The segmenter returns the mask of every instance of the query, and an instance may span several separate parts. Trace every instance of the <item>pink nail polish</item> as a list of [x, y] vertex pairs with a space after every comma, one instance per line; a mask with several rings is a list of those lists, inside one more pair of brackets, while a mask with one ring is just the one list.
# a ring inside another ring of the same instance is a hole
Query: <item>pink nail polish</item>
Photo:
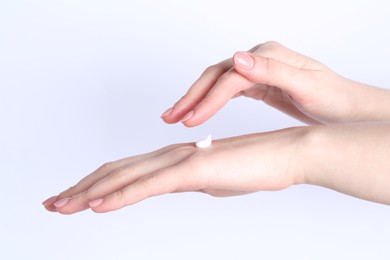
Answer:
[[49, 198], [42, 203], [43, 206], [47, 207], [51, 205], [57, 200], [58, 196], [56, 195], [57, 196], [53, 196]]
[[184, 122], [192, 118], [194, 114], [194, 111], [190, 111], [187, 115], [185, 115], [181, 121], [182, 122]]
[[173, 106], [172, 108], [170, 108], [164, 112], [161, 116], [161, 118], [163, 118], [171, 114], [173, 110]]
[[248, 53], [244, 52], [238, 52], [234, 55], [233, 60], [235, 65], [242, 69], [247, 70], [251, 70], [254, 66], [254, 61], [253, 59]]
[[89, 202], [89, 206], [92, 208], [97, 207], [101, 205], [103, 203], [104, 199], [100, 198], [102, 199], [97, 199]]
[[56, 208], [60, 208], [66, 205], [71, 199], [72, 198], [66, 198], [62, 199], [58, 201], [57, 201], [53, 204]]

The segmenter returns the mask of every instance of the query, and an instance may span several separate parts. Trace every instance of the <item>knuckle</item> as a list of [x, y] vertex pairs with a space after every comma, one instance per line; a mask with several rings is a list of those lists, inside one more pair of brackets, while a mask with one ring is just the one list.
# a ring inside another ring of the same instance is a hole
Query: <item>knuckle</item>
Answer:
[[166, 147], [166, 152], [168, 152], [180, 150], [184, 150], [185, 146], [182, 145], [184, 144], [172, 144], [167, 146]]
[[154, 184], [155, 186], [156, 179], [155, 175], [150, 175], [141, 179], [139, 183], [141, 187], [143, 195], [144, 193], [145, 195], [145, 197], [150, 197], [155, 195], [154, 188]]
[[110, 200], [113, 202], [110, 202], [116, 205], [116, 206], [120, 208], [121, 207], [126, 206], [125, 195], [125, 193], [123, 189], [119, 189], [110, 195]]
[[208, 66], [205, 71], [214, 71], [218, 68], [218, 64], [213, 64], [209, 66]]
[[117, 168], [112, 170], [112, 171], [107, 177], [109, 181], [112, 180], [120, 180], [124, 179], [127, 173], [126, 168], [126, 166], [122, 166]]
[[59, 194], [57, 200], [59, 200], [67, 197], [74, 192], [71, 192], [75, 189], [72, 187], [71, 187], [66, 190], [60, 193]]
[[119, 190], [114, 193], [115, 199], [115, 200], [119, 202], [123, 202], [124, 198], [124, 193], [122, 189]]
[[228, 88], [234, 93], [237, 93], [241, 91], [242, 89], [242, 87], [240, 83], [242, 83], [241, 79], [234, 70], [230, 70], [226, 72], [219, 77], [218, 82], [219, 84], [224, 85]]
[[215, 72], [217, 69], [217, 65], [215, 64], [213, 65], [212, 65], [206, 68], [202, 74], [203, 75], [211, 74]]
[[280, 45], [280, 43], [274, 40], [271, 40], [264, 43], [264, 44], [269, 47], [273, 48], [281, 46]]
[[279, 65], [274, 59], [270, 58], [265, 58], [266, 63], [265, 64], [265, 70], [267, 77], [266, 75], [266, 80], [265, 84], [270, 85], [272, 85], [272, 80], [271, 80], [273, 76], [278, 75], [280, 71], [280, 67]]
[[83, 195], [83, 198], [84, 196], [85, 200], [90, 201], [96, 199], [96, 196], [95, 198], [94, 193], [95, 193], [93, 187], [91, 187], [85, 191]]
[[267, 42], [257, 45], [257, 47], [254, 52], [263, 56], [271, 56], [276, 53], [280, 51], [283, 46], [278, 42], [276, 41], [267, 41]]
[[159, 149], [154, 152], [153, 153], [157, 155], [160, 154], [164, 154], [168, 152], [173, 150], [174, 149], [180, 145], [178, 144], [171, 144], [169, 145], [168, 145]]
[[108, 171], [112, 169], [114, 163], [112, 162], [107, 162], [103, 164], [96, 170], [99, 171]]
[[275, 41], [268, 41], [266, 42], [262, 44], [261, 43], [261, 48], [271, 51], [273, 51], [278, 50], [281, 46], [281, 44], [279, 42]]
[[173, 156], [181, 158], [191, 155], [195, 150], [195, 149], [196, 148], [191, 145], [185, 145], [183, 146], [179, 146], [175, 148], [171, 151], [173, 155]]
[[226, 72], [219, 77], [218, 80], [220, 82], [225, 82], [230, 80], [232, 76], [232, 71], [228, 71]]
[[71, 197], [79, 192], [80, 192], [79, 187], [76, 185], [70, 187], [69, 188], [64, 191], [63, 191], [59, 194], [57, 199], [59, 200], [60, 199], [68, 197]]

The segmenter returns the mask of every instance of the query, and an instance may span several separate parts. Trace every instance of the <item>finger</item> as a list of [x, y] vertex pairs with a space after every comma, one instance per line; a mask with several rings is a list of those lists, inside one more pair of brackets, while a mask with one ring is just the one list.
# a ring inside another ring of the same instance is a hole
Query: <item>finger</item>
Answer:
[[57, 210], [54, 204], [55, 203], [66, 198], [71, 198], [76, 195], [88, 189], [97, 182], [112, 172], [112, 170], [123, 167], [124, 165], [129, 164], [135, 162], [139, 160], [151, 158], [167, 152], [173, 149], [175, 149], [176, 145], [171, 145], [155, 151], [145, 154], [126, 158], [113, 162], [106, 163], [104, 164], [92, 173], [80, 180], [77, 184], [62, 192], [57, 196], [52, 196], [57, 199], [46, 200], [44, 204], [45, 208], [49, 211], [55, 212]]
[[56, 212], [56, 208], [51, 205], [58, 200], [57, 199], [58, 196], [53, 196], [45, 200], [42, 204], [47, 210], [52, 212]]
[[238, 95], [244, 90], [254, 85], [254, 83], [239, 74], [232, 68], [221, 76], [215, 84], [213, 88], [209, 91], [208, 95], [201, 101], [197, 107], [188, 114], [183, 120], [184, 125], [190, 127], [198, 125], [206, 121], [210, 118], [226, 104], [229, 100]]
[[175, 171], [175, 167], [171, 168], [165, 169], [149, 175], [142, 178], [137, 181], [123, 189], [111, 194], [103, 199], [99, 199], [91, 202], [90, 205], [93, 211], [100, 213], [116, 210], [126, 206], [131, 205], [138, 202], [150, 197], [164, 194], [173, 192], [179, 188], [181, 182], [181, 178], [179, 174]]
[[195, 148], [187, 146], [183, 146], [183, 149], [176, 149], [155, 157], [142, 160], [132, 163], [116, 169], [93, 185], [87, 190], [76, 195], [63, 206], [57, 209], [58, 212], [65, 214], [72, 214], [89, 208], [89, 202], [99, 198], [101, 198], [124, 188], [141, 178], [154, 172], [176, 164], [188, 157], [193, 152]]
[[308, 82], [312, 80], [310, 74], [313, 70], [300, 69], [286, 64], [271, 58], [261, 56], [246, 52], [237, 52], [233, 58], [235, 70], [241, 75], [253, 82], [270, 86], [274, 86], [286, 91], [291, 95], [303, 93], [307, 90]]
[[232, 62], [231, 58], [230, 58], [208, 68], [204, 71], [200, 77], [190, 88], [187, 92], [174, 106], [174, 107], [168, 110], [162, 115], [162, 119], [167, 123], [175, 123], [179, 121], [190, 111], [199, 104], [199, 103], [208, 93], [220, 76], [227, 71], [232, 67]]
[[45, 208], [49, 211], [56, 212], [58, 208], [55, 206], [63, 203], [57, 203], [60, 201], [64, 201], [64, 199], [72, 198], [75, 195], [87, 189], [91, 186], [96, 182], [111, 172], [111, 169], [113, 169], [115, 164], [116, 165], [121, 165], [120, 163], [116, 162], [109, 162], [111, 163], [106, 163], [101, 166], [93, 172], [81, 180], [75, 185], [62, 192], [57, 196], [55, 200], [51, 200], [49, 205], [49, 203], [45, 204]]

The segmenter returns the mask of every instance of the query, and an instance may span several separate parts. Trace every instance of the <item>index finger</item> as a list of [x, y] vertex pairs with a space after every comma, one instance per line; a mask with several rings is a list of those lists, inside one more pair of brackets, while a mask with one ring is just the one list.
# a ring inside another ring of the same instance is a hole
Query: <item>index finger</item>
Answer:
[[168, 110], [163, 114], [162, 119], [167, 123], [176, 123], [180, 121], [185, 115], [196, 107], [203, 99], [213, 87], [219, 77], [231, 68], [232, 68], [232, 62], [231, 58], [230, 58], [211, 66], [206, 69], [202, 74], [192, 85], [187, 92], [173, 107]]
[[210, 118], [222, 108], [228, 101], [234, 97], [239, 93], [244, 90], [254, 85], [254, 83], [237, 73], [232, 67], [231, 69], [226, 72], [218, 79], [213, 87], [209, 92], [195, 108], [188, 114], [183, 122], [184, 125], [190, 127], [195, 126], [201, 124], [206, 121]]

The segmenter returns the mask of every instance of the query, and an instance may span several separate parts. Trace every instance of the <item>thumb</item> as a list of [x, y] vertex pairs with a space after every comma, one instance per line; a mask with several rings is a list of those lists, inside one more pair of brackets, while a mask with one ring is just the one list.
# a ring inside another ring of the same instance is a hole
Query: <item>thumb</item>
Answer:
[[233, 57], [233, 66], [236, 71], [243, 76], [254, 83], [274, 86], [286, 91], [291, 94], [298, 94], [305, 90], [305, 86], [308, 86], [308, 82], [310, 82], [310, 77], [308, 77], [308, 71], [295, 67], [271, 58], [257, 55], [247, 52], [236, 52]]

